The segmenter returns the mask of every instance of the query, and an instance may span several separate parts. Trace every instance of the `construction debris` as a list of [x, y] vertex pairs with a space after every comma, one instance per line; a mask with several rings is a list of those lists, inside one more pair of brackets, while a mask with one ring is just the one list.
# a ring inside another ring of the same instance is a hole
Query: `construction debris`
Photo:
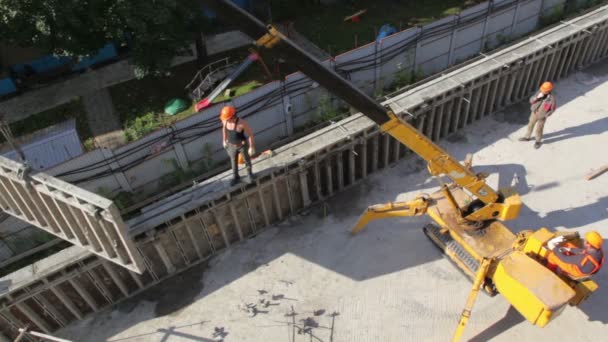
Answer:
[[589, 172], [585, 178], [587, 180], [591, 180], [608, 171], [608, 164], [607, 164], [598, 169], [594, 170], [593, 169], [590, 173]]

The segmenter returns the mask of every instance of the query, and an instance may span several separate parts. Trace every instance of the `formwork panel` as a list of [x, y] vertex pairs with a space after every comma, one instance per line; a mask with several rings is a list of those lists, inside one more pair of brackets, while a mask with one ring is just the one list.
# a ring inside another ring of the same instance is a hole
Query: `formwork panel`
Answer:
[[168, 234], [161, 234], [159, 240], [160, 243], [163, 247], [166, 253], [169, 258], [171, 265], [176, 269], [180, 269], [186, 267], [186, 261], [182, 255], [182, 254], [176, 240], [172, 234], [166, 233]]
[[87, 272], [79, 274], [72, 278], [74, 282], [81, 286], [91, 297], [97, 306], [98, 308], [112, 303], [107, 300], [97, 287], [93, 282]]
[[90, 307], [86, 302], [78, 293], [75, 289], [69, 282], [66, 281], [56, 286], [59, 290], [63, 292], [67, 298], [71, 301], [78, 310], [78, 311], [84, 315], [88, 314], [93, 312], [93, 308]]
[[350, 171], [350, 157], [351, 153], [350, 149], [346, 149], [341, 152], [339, 156], [341, 160], [342, 164], [342, 176], [341, 174], [343, 187], [345, 187], [351, 185], [350, 178], [351, 180]]
[[[139, 288], [139, 287], [131, 275], [129, 271], [123, 268], [114, 266], [113, 264], [108, 263], [108, 267], [111, 268], [116, 275], [123, 283], [126, 289], [129, 294], [136, 292]], [[142, 280], [145, 284], [152, 282], [152, 279], [147, 271], [140, 277], [144, 278]]]
[[213, 208], [213, 213], [216, 219], [217, 224], [221, 231], [223, 231], [227, 239], [229, 244], [232, 244], [240, 241], [239, 235], [234, 218], [233, 217], [230, 208], [228, 204], [220, 206]]
[[196, 241], [192, 240], [188, 232], [185, 223], [184, 225], [180, 225], [176, 227], [172, 227], [171, 232], [181, 248], [183, 252], [189, 263], [190, 263], [199, 259], [198, 253], [197, 253], [195, 245]]
[[275, 203], [273, 192], [273, 185], [269, 184], [260, 189], [262, 200], [266, 205], [266, 210], [271, 224], [280, 221], [280, 217], [277, 214], [277, 203]]
[[213, 214], [211, 210], [207, 210], [203, 212], [201, 217], [205, 225], [207, 231], [211, 240], [211, 242], [215, 251], [219, 251], [227, 246], [221, 229], [217, 222], [215, 215]]
[[192, 244], [197, 246], [200, 252], [202, 257], [205, 258], [213, 254], [213, 247], [211, 243], [211, 237], [207, 230], [205, 225], [202, 221], [203, 214], [198, 210], [193, 217], [187, 218], [185, 224], [185, 228], [191, 240]]
[[288, 194], [287, 183], [285, 179], [281, 178], [276, 178], [275, 183], [278, 197], [272, 202], [277, 202], [278, 198], [278, 203], [274, 203], [276, 207], [281, 213], [283, 219], [290, 215], [290, 204], [288, 200]]
[[255, 192], [246, 196], [245, 199], [248, 209], [248, 215], [250, 215], [254, 225], [257, 232], [266, 227], [266, 220], [264, 216], [264, 211], [263, 205], [260, 201], [259, 194], [259, 190]]
[[255, 231], [249, 216], [249, 212], [247, 207], [247, 203], [244, 198], [234, 198], [230, 205], [235, 228], [239, 231], [242, 238], [246, 238], [254, 234], [254, 230]]
[[20, 306], [24, 306], [30, 311], [28, 315], [34, 316], [36, 320], [40, 320], [43, 325], [46, 326], [41, 330], [50, 332], [61, 328], [61, 326], [49, 311], [42, 308], [37, 302], [30, 298], [20, 303]]
[[[61, 310], [66, 311], [68, 308], [62, 307], [61, 303], [57, 304], [52, 302], [47, 299], [50, 295], [50, 291], [44, 291], [32, 297], [33, 300], [41, 306], [42, 310], [46, 311], [49, 314], [59, 327], [63, 327], [73, 320], [70, 315], [70, 319], [64, 315]], [[47, 296], [44, 295], [47, 294]]]
[[355, 179], [356, 181], [360, 180], [365, 177], [364, 176], [364, 169], [368, 167], [365, 163], [364, 157], [366, 157], [366, 155], [364, 155], [364, 149], [367, 149], [366, 144], [359, 143], [359, 144], [354, 145], [355, 161]]
[[316, 189], [320, 188], [320, 184], [318, 182], [318, 176], [316, 176], [316, 169], [318, 164], [314, 162], [306, 171], [306, 175], [309, 191], [308, 190], [310, 201], [315, 202], [321, 200], [321, 198], [318, 193]]
[[[14, 305], [13, 305], [7, 309], [7, 315], [12, 315], [11, 320], [14, 324], [16, 324], [21, 327], [25, 326], [36, 327], [38, 328], [38, 325], [33, 322], [20, 310]], [[12, 320], [15, 319], [16, 321]]]
[[143, 243], [138, 245], [138, 247], [146, 259], [149, 270], [152, 274], [155, 279], [159, 279], [162, 278], [168, 274], [168, 271], [164, 263], [154, 245], [154, 242], [150, 242], [148, 243]]
[[103, 287], [103, 288], [107, 290], [107, 295], [111, 301], [111, 303], [114, 303], [125, 297], [121, 290], [118, 286], [113, 280], [105, 269], [100, 265], [90, 270], [89, 272], [94, 275], [96, 279], [100, 281]]
[[302, 188], [301, 183], [299, 178], [299, 174], [293, 173], [287, 174], [286, 180], [288, 188], [289, 193], [288, 194], [288, 199], [291, 205], [290, 210], [290, 214], [296, 214], [294, 213], [304, 207], [302, 195]]
[[18, 337], [19, 332], [15, 326], [10, 322], [0, 313], [0, 336], [1, 338], [2, 336], [1, 334], [4, 334], [8, 339], [9, 337], [11, 340], [16, 339], [17, 335]]

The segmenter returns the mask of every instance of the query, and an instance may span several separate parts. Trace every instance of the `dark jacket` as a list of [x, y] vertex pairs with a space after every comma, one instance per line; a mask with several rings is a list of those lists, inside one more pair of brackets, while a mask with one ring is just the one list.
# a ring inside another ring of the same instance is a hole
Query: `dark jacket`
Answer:
[[537, 119], [544, 119], [551, 115], [555, 111], [556, 107], [556, 101], [555, 96], [551, 94], [547, 94], [544, 98], [538, 99], [536, 95], [532, 96], [529, 101], [531, 105], [530, 109], [532, 113], [536, 115]]

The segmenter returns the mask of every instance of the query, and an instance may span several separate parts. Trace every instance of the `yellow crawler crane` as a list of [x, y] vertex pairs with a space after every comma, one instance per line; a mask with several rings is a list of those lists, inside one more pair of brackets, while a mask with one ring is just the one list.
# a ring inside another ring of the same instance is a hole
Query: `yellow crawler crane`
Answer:
[[[517, 218], [521, 207], [520, 196], [510, 188], [495, 191], [485, 183], [486, 174], [473, 174], [470, 160], [460, 163], [413, 127], [318, 61], [291, 41], [272, 26], [268, 26], [229, 1], [223, 0], [203, 0], [204, 4], [214, 10], [222, 18], [227, 19], [250, 37], [260, 37], [255, 43], [258, 47], [271, 49], [280, 56], [299, 66], [302, 72], [378, 124], [383, 132], [389, 134], [427, 161], [429, 173], [439, 179], [443, 176], [449, 177], [453, 183], [441, 185], [440, 190], [429, 195], [423, 194], [411, 201], [389, 203], [370, 206], [365, 212], [352, 230], [353, 235], [358, 232], [371, 220], [393, 217], [428, 215], [436, 222], [423, 228], [426, 235], [474, 282], [453, 338], [454, 342], [461, 338], [480, 288], [492, 295], [501, 294], [532, 324], [543, 327], [563, 311], [566, 305], [577, 306], [597, 289], [597, 284], [589, 279], [571, 279], [556, 275], [546, 267], [547, 242], [560, 233], [552, 232], [545, 228], [515, 234], [500, 222]], [[565, 237], [575, 244], [582, 244], [578, 234], [570, 234]]]

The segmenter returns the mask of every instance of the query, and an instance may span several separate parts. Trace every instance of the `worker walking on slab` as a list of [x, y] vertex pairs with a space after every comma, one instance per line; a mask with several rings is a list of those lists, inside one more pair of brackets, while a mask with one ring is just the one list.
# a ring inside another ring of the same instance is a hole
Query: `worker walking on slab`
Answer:
[[245, 120], [237, 117], [235, 107], [231, 106], [226, 106], [221, 109], [220, 119], [223, 125], [222, 132], [223, 142], [223, 146], [226, 150], [231, 160], [231, 165], [233, 173], [233, 178], [230, 184], [235, 185], [241, 180], [238, 172], [238, 157], [240, 152], [244, 157], [248, 176], [247, 183], [251, 183], [254, 179], [250, 155], [255, 154], [254, 141], [254, 135], [252, 130]]
[[553, 84], [550, 82], [545, 82], [541, 85], [539, 93], [530, 98], [531, 109], [531, 113], [525, 137], [519, 138], [519, 141], [529, 141], [533, 130], [536, 124], [536, 140], [534, 146], [536, 149], [540, 148], [542, 139], [544, 126], [547, 118], [555, 111], [556, 105], [556, 101], [555, 96], [551, 93], [553, 89]]
[[602, 247], [603, 240], [600, 234], [595, 231], [590, 231], [585, 236], [585, 240], [583, 248], [579, 248], [574, 244], [567, 242], [564, 245], [565, 239], [562, 235], [548, 241], [547, 245], [550, 251], [547, 257], [547, 267], [557, 273], [567, 274], [570, 278], [575, 279], [587, 277], [598, 272], [604, 263], [604, 253]]

